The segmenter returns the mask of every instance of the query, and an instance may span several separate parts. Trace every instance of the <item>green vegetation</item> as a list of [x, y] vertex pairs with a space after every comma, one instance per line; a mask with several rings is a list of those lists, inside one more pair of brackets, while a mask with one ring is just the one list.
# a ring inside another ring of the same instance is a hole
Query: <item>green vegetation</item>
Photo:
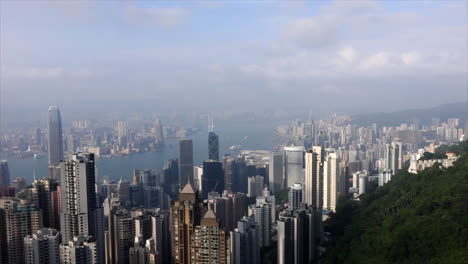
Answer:
[[326, 255], [320, 263], [376, 263], [380, 264], [391, 263], [468, 263], [468, 141], [450, 147], [446, 149], [460, 153], [461, 157], [452, 168], [440, 169], [436, 166], [425, 170], [415, 176], [403, 170], [393, 177], [391, 182], [362, 196], [360, 201], [341, 200], [336, 212], [325, 224], [326, 231], [331, 232], [334, 239], [328, 246]]

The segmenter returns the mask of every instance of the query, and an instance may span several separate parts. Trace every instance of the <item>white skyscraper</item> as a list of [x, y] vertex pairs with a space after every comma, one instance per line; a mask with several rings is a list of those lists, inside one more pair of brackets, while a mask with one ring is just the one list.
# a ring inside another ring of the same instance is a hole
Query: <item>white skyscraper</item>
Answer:
[[323, 159], [322, 148], [318, 146], [314, 146], [306, 152], [305, 157], [305, 164], [306, 162], [305, 171], [305, 201], [308, 205], [313, 206], [318, 208], [322, 208], [323, 204]]
[[341, 173], [339, 165], [339, 160], [336, 153], [332, 152], [327, 154], [324, 160], [323, 171], [323, 208], [330, 210], [335, 211], [337, 203], [339, 197], [345, 194], [345, 179], [343, 174]]

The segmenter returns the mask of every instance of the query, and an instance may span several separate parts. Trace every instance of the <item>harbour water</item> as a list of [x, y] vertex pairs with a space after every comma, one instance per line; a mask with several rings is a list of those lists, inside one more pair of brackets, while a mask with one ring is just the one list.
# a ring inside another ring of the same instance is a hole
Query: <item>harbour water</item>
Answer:
[[[239, 152], [234, 150], [228, 150], [231, 145], [241, 145], [243, 149], [254, 149], [273, 150], [275, 146], [281, 143], [275, 137], [273, 132], [278, 123], [272, 122], [267, 122], [250, 121], [246, 122], [217, 122], [215, 132], [219, 135], [220, 145], [220, 156], [227, 154], [235, 155]], [[99, 179], [106, 177], [113, 179], [125, 178], [130, 180], [133, 169], [147, 169], [162, 168], [166, 160], [179, 157], [179, 149], [178, 140], [171, 139], [166, 141], [166, 145], [161, 151], [153, 152], [136, 153], [131, 155], [108, 158], [98, 159], [96, 163], [98, 176]], [[39, 178], [47, 176], [47, 156], [35, 158], [26, 158], [22, 159], [12, 156], [1, 157], [1, 159], [7, 159], [9, 166], [11, 179], [24, 177], [29, 185], [34, 177]], [[202, 131], [195, 134], [190, 137], [193, 141], [194, 149], [194, 161], [195, 165], [200, 164], [208, 157], [208, 131]]]

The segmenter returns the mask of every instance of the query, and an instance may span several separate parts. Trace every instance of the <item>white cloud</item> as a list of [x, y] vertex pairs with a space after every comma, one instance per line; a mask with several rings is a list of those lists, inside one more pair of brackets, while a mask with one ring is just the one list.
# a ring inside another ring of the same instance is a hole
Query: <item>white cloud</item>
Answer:
[[163, 28], [172, 28], [177, 26], [183, 23], [189, 16], [189, 12], [185, 9], [177, 7], [165, 8], [160, 7], [144, 8], [138, 7], [134, 5], [128, 5], [125, 10], [125, 15], [127, 19], [133, 22], [137, 21], [138, 22], [146, 23], [162, 27]]
[[1, 73], [2, 79], [15, 81], [28, 80], [58, 80], [67, 78], [78, 79], [84, 79], [88, 78], [94, 74], [90, 70], [86, 68], [72, 69], [66, 69], [62, 67], [25, 67], [7, 68], [3, 67]]

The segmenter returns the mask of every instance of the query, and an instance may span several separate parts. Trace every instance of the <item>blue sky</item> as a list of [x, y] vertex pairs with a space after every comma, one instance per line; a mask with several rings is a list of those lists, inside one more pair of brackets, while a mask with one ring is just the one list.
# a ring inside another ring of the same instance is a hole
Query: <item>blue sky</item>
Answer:
[[6, 113], [21, 108], [41, 109], [51, 104], [70, 106], [87, 102], [117, 107], [125, 103], [134, 104], [153, 102], [162, 109], [233, 109], [237, 108], [270, 109], [294, 107], [299, 108], [335, 111], [366, 111], [377, 108], [384, 111], [427, 106], [466, 100], [467, 80], [467, 22], [467, 1], [219, 1], [215, 2], [187, 1], [72, 1], [0, 1], [0, 55], [2, 103]]

